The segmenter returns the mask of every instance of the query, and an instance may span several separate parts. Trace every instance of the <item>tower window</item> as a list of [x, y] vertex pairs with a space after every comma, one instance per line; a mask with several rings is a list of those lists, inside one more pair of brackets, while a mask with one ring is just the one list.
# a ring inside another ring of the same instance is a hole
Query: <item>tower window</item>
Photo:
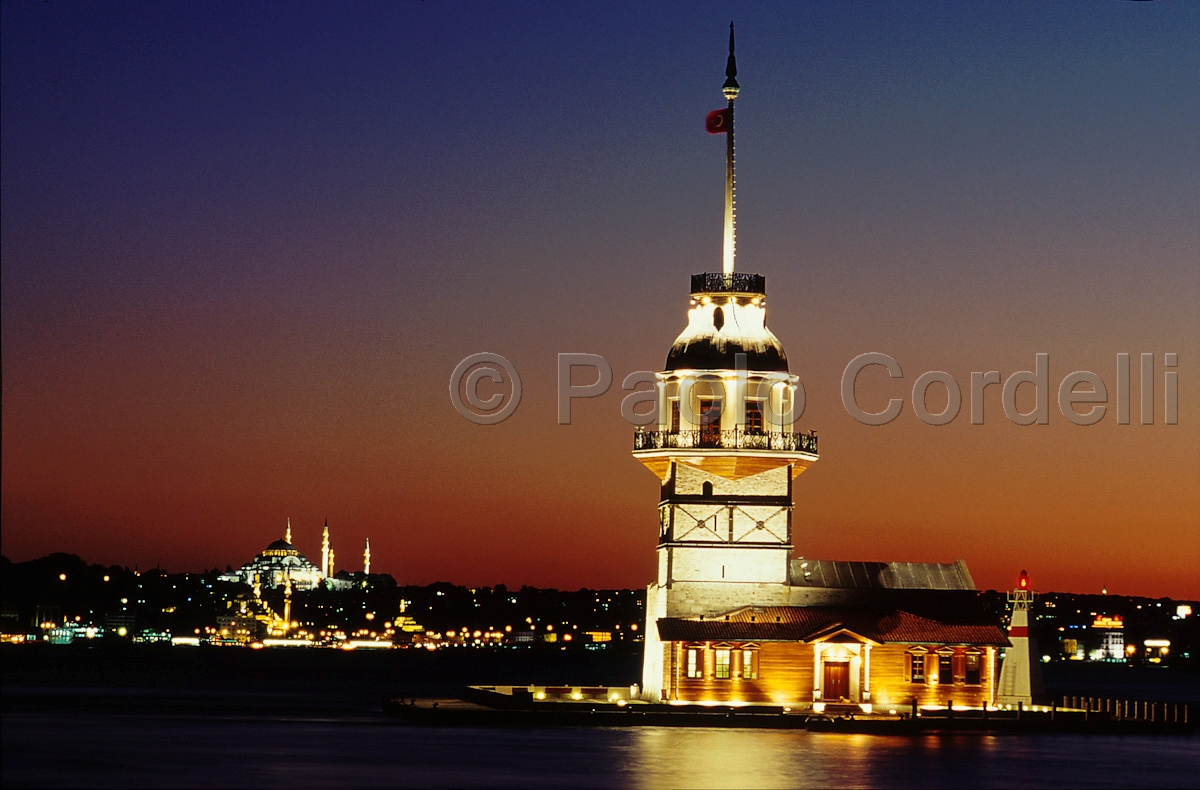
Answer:
[[721, 415], [721, 400], [717, 398], [704, 397], [699, 399], [699, 414], [702, 425], [719, 424]]
[[670, 401], [670, 433], [678, 433], [680, 430], [680, 403], [676, 398]]
[[701, 398], [699, 402], [700, 408], [700, 432], [701, 446], [718, 446], [720, 442], [721, 401], [714, 398]]
[[745, 420], [744, 431], [748, 434], [762, 434], [764, 427], [763, 402], [758, 400], [751, 400], [746, 402], [745, 407]]
[[714, 667], [714, 675], [716, 679], [730, 679], [731, 675], [731, 650], [726, 648], [722, 648], [714, 651], [715, 664]]
[[715, 307], [713, 315], [713, 323], [716, 330], [720, 331], [723, 327], [725, 319], [722, 307]]
[[713, 496], [714, 489], [711, 481], [705, 481], [702, 485], [702, 496], [709, 497]]

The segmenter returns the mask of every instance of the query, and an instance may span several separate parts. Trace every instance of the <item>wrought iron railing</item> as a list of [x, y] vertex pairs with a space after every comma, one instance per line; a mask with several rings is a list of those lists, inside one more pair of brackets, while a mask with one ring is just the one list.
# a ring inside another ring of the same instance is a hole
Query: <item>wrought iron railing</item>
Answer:
[[730, 449], [817, 453], [817, 435], [808, 433], [750, 432], [739, 429], [717, 431], [711, 430], [650, 431], [639, 429], [634, 433], [634, 450], [685, 449]]
[[757, 274], [708, 272], [691, 275], [691, 293], [724, 293], [731, 292], [738, 293], [765, 294], [765, 277]]

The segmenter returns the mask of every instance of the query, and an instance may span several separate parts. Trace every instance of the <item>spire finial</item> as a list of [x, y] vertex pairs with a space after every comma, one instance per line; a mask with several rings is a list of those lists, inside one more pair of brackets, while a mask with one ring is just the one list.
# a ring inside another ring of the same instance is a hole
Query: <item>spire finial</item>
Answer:
[[284, 541], [290, 544], [292, 541], [290, 519], [288, 516], [286, 523]]

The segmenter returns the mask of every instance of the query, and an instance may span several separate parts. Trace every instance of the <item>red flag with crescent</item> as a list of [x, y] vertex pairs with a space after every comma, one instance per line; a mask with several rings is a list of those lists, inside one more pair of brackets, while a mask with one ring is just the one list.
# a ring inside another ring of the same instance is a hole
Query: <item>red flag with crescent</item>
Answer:
[[708, 113], [706, 117], [705, 126], [707, 132], [711, 134], [719, 134], [728, 133], [731, 119], [731, 112], [729, 108], [717, 110]]

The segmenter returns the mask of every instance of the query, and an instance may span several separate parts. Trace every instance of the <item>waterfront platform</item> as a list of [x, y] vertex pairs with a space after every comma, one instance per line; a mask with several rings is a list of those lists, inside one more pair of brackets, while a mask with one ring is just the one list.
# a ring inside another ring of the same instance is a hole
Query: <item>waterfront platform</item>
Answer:
[[471, 686], [457, 699], [385, 699], [384, 713], [406, 723], [423, 726], [602, 727], [692, 727], [792, 729], [826, 732], [893, 734], [956, 732], [1012, 733], [1053, 732], [1123, 734], [1190, 734], [1196, 730], [1188, 706], [1165, 707], [1156, 719], [1127, 718], [1087, 709], [1044, 706], [1026, 710], [920, 708], [915, 716], [910, 712], [864, 712], [857, 706], [828, 705], [823, 712], [768, 705], [662, 704], [631, 698], [629, 687], [501, 687]]

